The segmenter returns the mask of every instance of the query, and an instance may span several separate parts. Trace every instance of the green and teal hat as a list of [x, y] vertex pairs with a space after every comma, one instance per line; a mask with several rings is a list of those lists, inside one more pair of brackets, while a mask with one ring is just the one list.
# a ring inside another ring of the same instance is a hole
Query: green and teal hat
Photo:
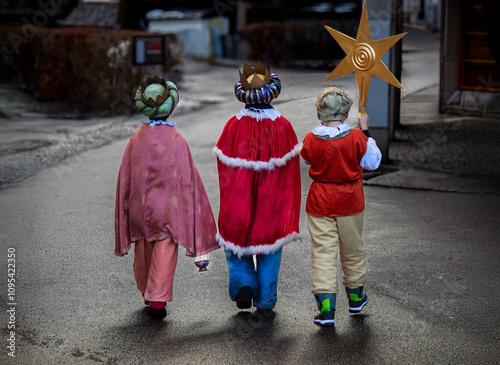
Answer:
[[163, 119], [168, 117], [174, 110], [179, 100], [178, 90], [175, 84], [162, 78], [157, 75], [150, 77], [146, 77], [136, 92], [135, 99], [137, 108], [139, 112], [151, 119]]

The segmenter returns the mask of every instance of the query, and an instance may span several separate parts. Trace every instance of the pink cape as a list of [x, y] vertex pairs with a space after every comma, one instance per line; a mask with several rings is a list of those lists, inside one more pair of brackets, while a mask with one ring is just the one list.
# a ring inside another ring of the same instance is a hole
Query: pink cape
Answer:
[[227, 122], [213, 152], [218, 158], [219, 183], [220, 189], [219, 233], [218, 238], [220, 244], [240, 257], [246, 255], [273, 253], [287, 243], [300, 238], [299, 227], [301, 192], [299, 152], [300, 148], [296, 135], [289, 121], [280, 115], [273, 120], [269, 118], [258, 120], [250, 116], [233, 117]]
[[178, 244], [186, 248], [186, 255], [192, 257], [204, 255], [220, 247], [215, 239], [217, 231], [213, 214], [206, 192], [186, 141], [182, 135], [172, 126], [164, 125], [151, 126], [145, 123], [134, 134], [128, 143], [123, 156], [117, 181], [115, 212], [115, 255], [122, 256], [127, 254], [134, 242], [142, 239], [148, 241], [162, 240], [169, 236]]

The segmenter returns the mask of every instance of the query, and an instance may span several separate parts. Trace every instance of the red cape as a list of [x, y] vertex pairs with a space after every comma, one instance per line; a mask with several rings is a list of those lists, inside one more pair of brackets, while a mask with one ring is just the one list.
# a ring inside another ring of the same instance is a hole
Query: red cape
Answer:
[[296, 135], [289, 121], [281, 116], [271, 119], [257, 120], [250, 116], [232, 117], [226, 124], [214, 150], [218, 160], [220, 195], [220, 207], [218, 224], [219, 230], [219, 243], [239, 256], [274, 252], [287, 243], [300, 238], [299, 226], [301, 191], [299, 154], [300, 150]]

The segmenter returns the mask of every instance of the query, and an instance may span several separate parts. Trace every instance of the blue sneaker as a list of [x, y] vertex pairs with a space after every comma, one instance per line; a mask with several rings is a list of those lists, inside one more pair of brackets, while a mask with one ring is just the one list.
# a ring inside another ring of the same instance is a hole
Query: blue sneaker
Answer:
[[314, 323], [323, 326], [334, 326], [335, 307], [336, 299], [336, 294], [330, 293], [325, 294], [316, 294], [315, 296], [318, 307], [320, 313], [314, 317]]
[[367, 295], [363, 292], [363, 286], [353, 289], [346, 288], [346, 292], [348, 297], [349, 303], [349, 312], [354, 313], [359, 313], [367, 303], [368, 299]]

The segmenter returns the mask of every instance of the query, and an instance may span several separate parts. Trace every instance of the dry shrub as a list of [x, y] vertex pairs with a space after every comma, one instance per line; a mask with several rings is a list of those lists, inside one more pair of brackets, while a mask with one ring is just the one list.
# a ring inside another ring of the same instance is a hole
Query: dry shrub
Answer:
[[[2, 52], [0, 63], [0, 82], [8, 82], [27, 89], [43, 101], [65, 101], [74, 103], [84, 108], [110, 109], [116, 111], [120, 105], [131, 105], [133, 96], [138, 85], [147, 74], [163, 74], [169, 71], [178, 61], [171, 56], [167, 44], [165, 66], [132, 66], [132, 36], [137, 35], [145, 35], [145, 32], [124, 30], [111, 31], [100, 28], [82, 27], [55, 29], [33, 28], [30, 38], [21, 39], [16, 36], [22, 35], [22, 28], [0, 28], [0, 48]], [[175, 35], [168, 36], [167, 42], [177, 42]]]
[[289, 66], [296, 66], [305, 65], [319, 67], [328, 67], [332, 59], [342, 59], [345, 54], [324, 27], [326, 25], [343, 33], [355, 37], [357, 23], [355, 19], [344, 19], [337, 21], [330, 21], [302, 23], [296, 22], [259, 22], [248, 25], [245, 31], [245, 39], [249, 47], [249, 58], [263, 61], [268, 63]]

